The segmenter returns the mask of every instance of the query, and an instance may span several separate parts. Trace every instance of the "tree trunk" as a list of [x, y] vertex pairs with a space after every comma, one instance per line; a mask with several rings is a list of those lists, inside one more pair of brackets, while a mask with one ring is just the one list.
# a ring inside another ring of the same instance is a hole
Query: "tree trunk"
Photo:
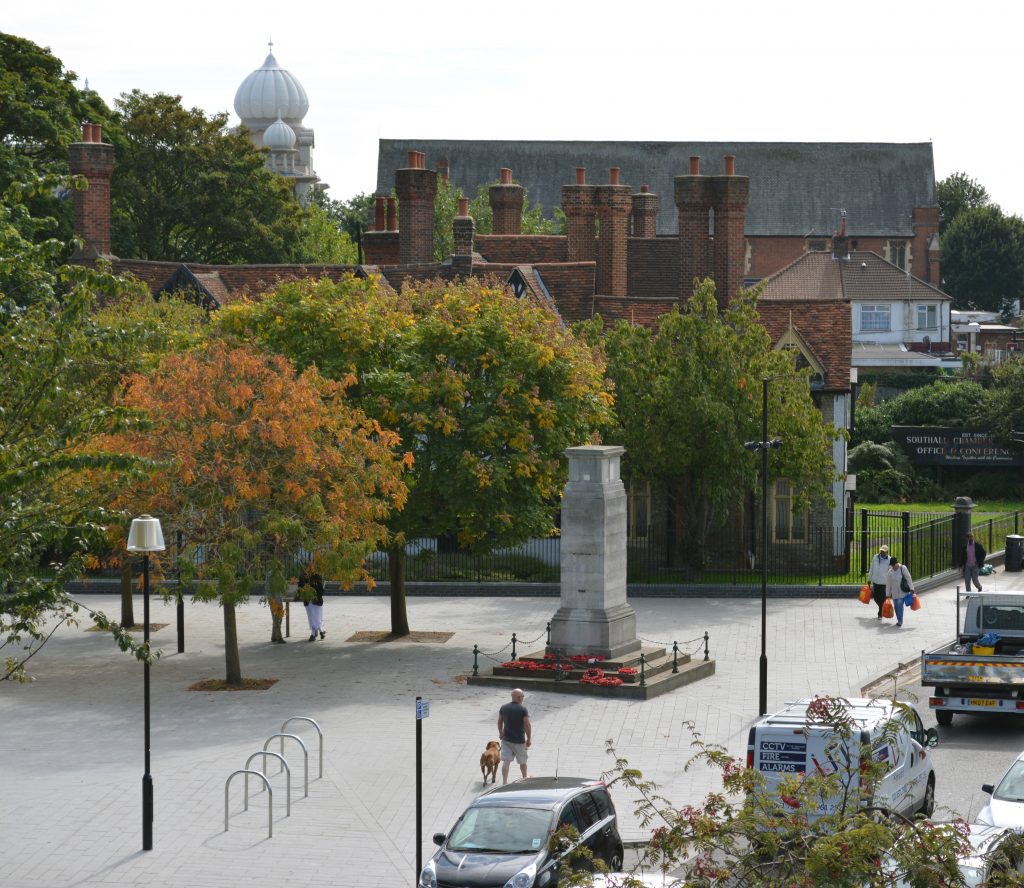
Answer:
[[223, 606], [223, 613], [225, 640], [226, 681], [229, 685], [241, 686], [242, 680], [236, 622], [235, 605], [226, 603]]
[[131, 560], [125, 555], [120, 566], [121, 626], [127, 628], [131, 628], [135, 626], [133, 607], [132, 569]]
[[393, 636], [407, 636], [410, 631], [408, 621], [406, 602], [404, 562], [405, 558], [404, 545], [393, 547], [388, 550], [391, 610], [391, 632]]

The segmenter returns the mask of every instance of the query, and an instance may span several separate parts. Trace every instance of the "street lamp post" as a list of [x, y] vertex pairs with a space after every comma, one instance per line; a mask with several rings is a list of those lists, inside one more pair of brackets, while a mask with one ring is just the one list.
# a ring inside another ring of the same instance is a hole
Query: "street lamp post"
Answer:
[[144, 628], [144, 642], [147, 658], [144, 664], [144, 735], [145, 769], [142, 781], [142, 816], [143, 850], [153, 850], [153, 786], [150, 761], [150, 665], [148, 660], [150, 652], [149, 553], [166, 549], [159, 520], [148, 515], [143, 515], [132, 521], [127, 544], [128, 552], [143, 552]]
[[763, 378], [762, 418], [762, 440], [746, 442], [743, 446], [748, 450], [761, 452], [762, 507], [761, 516], [761, 649], [759, 665], [759, 715], [764, 716], [767, 710], [767, 655], [766, 651], [768, 552], [767, 542], [768, 528], [768, 449], [781, 447], [783, 442], [780, 438], [768, 439], [768, 389], [770, 378]]

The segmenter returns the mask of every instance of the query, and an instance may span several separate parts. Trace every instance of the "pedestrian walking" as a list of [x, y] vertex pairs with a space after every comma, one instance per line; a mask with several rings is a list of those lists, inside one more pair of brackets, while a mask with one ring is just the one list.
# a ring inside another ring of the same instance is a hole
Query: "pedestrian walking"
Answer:
[[326, 635], [324, 628], [323, 608], [324, 602], [324, 585], [322, 577], [314, 569], [311, 563], [304, 568], [298, 582], [298, 587], [302, 589], [309, 585], [311, 592], [302, 595], [310, 630], [309, 642], [315, 641], [319, 635], [319, 639], [324, 639]]
[[528, 772], [527, 762], [528, 756], [527, 751], [532, 744], [532, 726], [527, 708], [523, 704], [525, 695], [523, 690], [517, 688], [511, 691], [511, 702], [505, 704], [500, 708], [497, 723], [498, 733], [501, 744], [500, 757], [502, 764], [503, 783], [507, 783], [511, 763], [514, 758], [519, 763], [522, 778], [526, 779]]
[[904, 599], [906, 595], [915, 592], [912, 578], [908, 568], [900, 563], [897, 557], [893, 556], [890, 560], [886, 583], [886, 594], [888, 598], [892, 599], [895, 610], [897, 627], [901, 627], [903, 623], [904, 607]]
[[889, 566], [889, 550], [887, 544], [882, 544], [879, 548], [878, 554], [872, 559], [869, 570], [868, 579], [872, 586], [872, 597], [877, 606], [877, 618], [881, 620], [883, 604], [886, 598], [886, 585]]
[[979, 578], [980, 567], [985, 563], [987, 553], [981, 543], [976, 541], [972, 533], [968, 533], [966, 545], [962, 548], [961, 562], [964, 566], [965, 591], [971, 591], [972, 580], [978, 592], [983, 591]]

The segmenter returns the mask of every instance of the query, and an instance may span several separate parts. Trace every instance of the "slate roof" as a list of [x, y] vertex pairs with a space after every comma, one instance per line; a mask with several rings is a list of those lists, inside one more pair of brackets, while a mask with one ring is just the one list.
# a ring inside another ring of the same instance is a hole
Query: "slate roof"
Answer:
[[829, 236], [837, 227], [840, 209], [847, 209], [851, 236], [913, 237], [912, 209], [936, 205], [932, 143], [639, 142], [509, 141], [415, 139], [379, 139], [377, 194], [390, 194], [396, 169], [406, 167], [408, 150], [423, 150], [432, 169], [440, 157], [448, 160], [451, 181], [472, 199], [479, 185], [496, 183], [501, 167], [511, 167], [514, 180], [527, 187], [530, 204], [540, 203], [547, 217], [560, 202], [560, 186], [575, 183], [575, 167], [586, 166], [588, 183], [607, 183], [609, 167], [620, 167], [622, 183], [638, 188], [645, 183], [659, 196], [658, 234], [677, 234], [677, 212], [674, 202], [673, 176], [687, 174], [690, 155], [700, 156], [703, 175], [723, 174], [723, 155], [736, 155], [736, 173], [750, 178], [750, 202], [746, 217], [747, 236]]
[[951, 301], [951, 297], [932, 285], [909, 274], [872, 251], [851, 251], [848, 259], [834, 259], [830, 252], [814, 252], [806, 253], [763, 281], [764, 288], [761, 297], [762, 301], [796, 300], [869, 300], [873, 299]]

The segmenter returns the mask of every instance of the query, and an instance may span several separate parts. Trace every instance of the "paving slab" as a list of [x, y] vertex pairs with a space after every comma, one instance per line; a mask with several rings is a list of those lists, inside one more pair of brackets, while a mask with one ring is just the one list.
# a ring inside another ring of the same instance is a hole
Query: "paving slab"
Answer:
[[[337, 886], [394, 888], [415, 884], [415, 697], [430, 700], [430, 717], [423, 723], [423, 858], [430, 856], [432, 832], [447, 830], [465, 806], [482, 791], [478, 755], [496, 734], [497, 709], [508, 697], [501, 688], [466, 686], [474, 643], [501, 663], [513, 630], [523, 639], [539, 638], [558, 604], [549, 598], [409, 598], [412, 628], [455, 633], [445, 644], [347, 642], [355, 631], [388, 628], [387, 598], [350, 595], [326, 599], [327, 639], [308, 643], [301, 609], [293, 610], [291, 643], [271, 646], [269, 612], [254, 602], [237, 613], [244, 675], [278, 680], [268, 691], [196, 692], [188, 688], [201, 679], [224, 677], [222, 613], [215, 604], [186, 606], [186, 653], [176, 654], [174, 608], [154, 600], [152, 621], [169, 624], [152, 636], [163, 655], [152, 669], [152, 769], [155, 791], [154, 850], [141, 852], [141, 780], [143, 768], [142, 667], [102, 634], [81, 627], [60, 630], [32, 664], [37, 680], [28, 686], [0, 685], [0, 883], [7, 888], [96, 888], [100, 886]], [[716, 782], [702, 766], [686, 770], [695, 733], [743, 756], [748, 728], [757, 715], [760, 603], [757, 599], [632, 598], [641, 639], [663, 647], [708, 633], [716, 674], [655, 699], [637, 702], [537, 691], [526, 698], [534, 726], [530, 773], [597, 776], [611, 767], [607, 740], [678, 804], [697, 802]], [[769, 709], [814, 693], [857, 694], [862, 686], [953, 634], [955, 599], [953, 583], [922, 593], [923, 609], [908, 614], [901, 630], [854, 599], [790, 598], [768, 604]], [[238, 778], [231, 786], [229, 831], [224, 832], [224, 783], [287, 717], [314, 717], [324, 730], [325, 774], [318, 777], [315, 732], [303, 725], [291, 726], [310, 746], [309, 797], [302, 796], [301, 757], [285, 748], [293, 773], [292, 815], [285, 818], [284, 779], [269, 768], [274, 789], [274, 836], [268, 840], [266, 794], [253, 792], [246, 812]], [[615, 793], [625, 840], [641, 841], [646, 834], [631, 818], [631, 798]], [[1000, 567], [985, 587], [1024, 591], [1024, 573], [1004, 574]], [[116, 595], [82, 595], [84, 603], [117, 616]]]

